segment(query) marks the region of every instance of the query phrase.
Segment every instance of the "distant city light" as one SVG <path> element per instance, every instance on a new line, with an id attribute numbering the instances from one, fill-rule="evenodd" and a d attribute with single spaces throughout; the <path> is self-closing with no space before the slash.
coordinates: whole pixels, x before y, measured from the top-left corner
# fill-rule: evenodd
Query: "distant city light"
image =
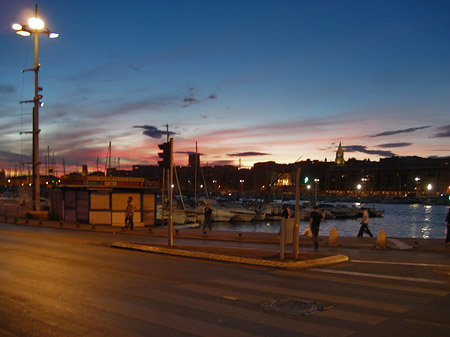
<path id="1" fill-rule="evenodd" d="M 361 184 L 358 184 L 357 187 L 358 190 L 361 190 L 362 186 Z"/>
<path id="2" fill-rule="evenodd" d="M 432 184 L 428 184 L 427 187 L 427 188 L 429 191 L 432 190 L 433 187 Z"/>

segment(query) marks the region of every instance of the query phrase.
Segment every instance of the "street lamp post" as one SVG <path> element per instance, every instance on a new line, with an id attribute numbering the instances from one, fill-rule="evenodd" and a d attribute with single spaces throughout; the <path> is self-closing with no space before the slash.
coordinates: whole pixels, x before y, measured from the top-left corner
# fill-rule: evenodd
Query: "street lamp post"
<path id="1" fill-rule="evenodd" d="M 416 185 L 416 197 L 417 199 L 420 195 L 420 182 L 421 178 L 420 177 L 416 177 L 415 179 Z"/>
<path id="2" fill-rule="evenodd" d="M 315 180 L 314 178 L 314 184 L 315 182 L 314 189 L 314 205 L 317 206 L 317 200 L 318 190 L 318 186 L 320 179 L 316 178 Z"/>
<path id="3" fill-rule="evenodd" d="M 35 87 L 33 100 L 29 101 L 22 101 L 19 103 L 34 103 L 33 112 L 32 145 L 32 168 L 34 192 L 33 197 L 34 211 L 40 211 L 40 187 L 39 156 L 39 108 L 41 104 L 40 100 L 42 97 L 38 92 L 43 89 L 39 88 L 38 77 L 39 68 L 38 57 L 39 45 L 38 38 L 39 34 L 46 34 L 51 38 L 56 38 L 60 35 L 58 33 L 50 32 L 45 26 L 44 22 L 37 16 L 37 4 L 35 7 L 35 16 L 30 18 L 27 24 L 23 25 L 16 23 L 11 26 L 16 32 L 18 34 L 25 37 L 34 34 L 34 43 L 35 47 L 34 56 L 34 68 L 29 69 L 25 69 L 22 71 L 34 71 L 35 75 Z"/>

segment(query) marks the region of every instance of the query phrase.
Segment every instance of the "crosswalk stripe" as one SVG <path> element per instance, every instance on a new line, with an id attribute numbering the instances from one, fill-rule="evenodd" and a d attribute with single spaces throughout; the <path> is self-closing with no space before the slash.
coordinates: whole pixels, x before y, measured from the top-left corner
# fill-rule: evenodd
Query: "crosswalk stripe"
<path id="1" fill-rule="evenodd" d="M 404 319 L 405 322 L 408 322 L 415 323 L 423 325 L 436 327 L 450 329 L 450 325 L 446 324 L 442 324 L 433 322 L 425 321 L 410 319 Z"/>
<path id="2" fill-rule="evenodd" d="M 326 302 L 346 304 L 355 306 L 400 313 L 404 313 L 412 309 L 412 307 L 368 300 L 337 296 L 329 294 L 316 293 L 278 287 L 274 287 L 234 280 L 218 279 L 212 282 L 224 285 L 237 287 L 279 294 L 285 296 L 292 296 L 317 300 Z"/>
<path id="3" fill-rule="evenodd" d="M 350 278 L 345 277 L 345 275 L 341 276 L 327 275 L 322 275 L 314 273 L 306 272 L 301 272 L 281 270 L 279 270 L 272 272 L 275 274 L 291 276 L 297 276 L 300 278 L 304 278 L 324 280 L 335 282 L 357 285 L 361 285 L 369 287 L 373 287 L 383 289 L 395 290 L 399 290 L 405 292 L 431 295 L 440 296 L 445 296 L 449 294 L 449 291 L 438 290 L 429 288 L 421 287 L 415 287 L 402 284 L 403 285 L 389 284 L 383 284 L 379 282 L 372 281 L 360 279 Z"/>
<path id="4" fill-rule="evenodd" d="M 215 336 L 220 337 L 227 337 L 231 336 L 242 337 L 256 337 L 257 335 L 236 329 L 191 318 L 152 308 L 148 305 L 144 305 L 126 302 L 110 298 L 103 298 L 100 302 L 92 304 L 101 308 L 108 307 L 110 311 L 132 319 L 136 319 L 183 332 L 200 336 L 207 337 Z M 159 295 L 159 300 L 169 302 L 170 295 L 166 293 L 162 293 L 155 291 L 148 291 L 145 297 L 152 299 Z M 192 307 L 196 299 L 188 298 L 184 298 L 187 307 Z M 138 297 L 143 297 L 142 293 L 138 292 Z M 171 302 L 179 305 L 184 302 L 175 302 Z M 150 293 L 153 297 L 147 297 Z M 222 314 L 223 312 L 223 304 L 222 307 Z"/>
<path id="5" fill-rule="evenodd" d="M 321 316 L 329 318 L 344 320 L 371 325 L 376 325 L 388 319 L 385 317 L 375 315 L 365 314 L 357 312 L 351 312 L 333 308 L 331 309 L 316 313 L 317 316 Z"/>
<path id="6" fill-rule="evenodd" d="M 273 299 L 274 298 L 253 295 L 246 292 L 239 292 L 215 288 L 196 284 L 183 284 L 176 287 L 203 294 L 225 297 L 232 296 L 238 300 L 244 301 L 255 304 L 259 304 Z M 333 318 L 371 325 L 375 325 L 387 319 L 386 317 L 347 311 L 332 308 L 324 311 L 315 313 L 316 316 L 321 316 Z M 221 295 L 226 294 L 228 295 Z"/>
<path id="7" fill-rule="evenodd" d="M 225 296 L 237 298 L 240 300 L 243 300 L 247 302 L 256 304 L 264 302 L 272 298 L 267 296 L 268 297 L 254 295 L 246 293 L 220 289 L 197 284 L 183 284 L 176 287 L 181 288 L 187 290 L 209 295 L 220 296 Z"/>
<path id="8" fill-rule="evenodd" d="M 274 316 L 262 310 L 258 311 L 241 308 L 235 305 L 229 305 L 217 302 L 213 302 L 200 299 L 172 293 L 168 294 L 155 291 L 150 291 L 145 294 L 145 297 L 179 305 L 185 305 L 191 308 L 251 322 L 265 325 L 277 328 L 290 330 L 309 335 L 321 337 L 327 337 L 331 336 L 338 337 L 346 337 L 356 333 L 353 330 L 312 323 L 297 319 L 297 317 L 291 316 L 288 318 Z M 221 296 L 220 291 L 218 294 L 217 289 L 207 290 L 205 286 L 200 286 L 184 284 L 176 288 L 191 290 L 192 291 L 197 290 L 202 293 L 213 294 L 219 297 Z M 142 293 L 138 295 L 142 298 Z"/>

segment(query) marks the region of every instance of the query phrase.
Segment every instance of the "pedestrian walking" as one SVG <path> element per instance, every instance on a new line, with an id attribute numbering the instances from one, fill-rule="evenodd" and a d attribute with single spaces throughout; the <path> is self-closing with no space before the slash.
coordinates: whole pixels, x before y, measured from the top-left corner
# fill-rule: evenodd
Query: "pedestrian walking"
<path id="1" fill-rule="evenodd" d="M 318 242 L 318 238 L 320 223 L 324 220 L 323 215 L 319 213 L 318 208 L 317 206 L 314 206 L 313 210 L 310 215 L 310 227 L 312 235 L 312 239 L 314 243 L 314 250 L 317 251 L 319 245 Z"/>
<path id="2" fill-rule="evenodd" d="M 449 207 L 449 211 L 447 215 L 445 220 L 447 223 L 447 231 L 445 243 L 450 246 L 450 209 Z"/>
<path id="3" fill-rule="evenodd" d="M 202 229 L 205 230 L 207 225 L 208 225 L 209 229 L 209 231 L 211 231 L 212 217 L 212 208 L 211 208 L 209 203 L 207 203 L 205 208 L 204 211 L 204 220 Z"/>
<path id="4" fill-rule="evenodd" d="M 363 237 L 363 234 L 366 233 L 370 235 L 370 237 L 373 237 L 373 235 L 369 229 L 368 225 L 369 223 L 369 213 L 367 209 L 366 208 L 362 208 L 362 214 L 363 218 L 361 222 L 361 226 L 359 231 L 357 237 Z"/>
<path id="5" fill-rule="evenodd" d="M 135 208 L 132 202 L 132 197 L 130 196 L 127 201 L 127 204 L 125 212 L 125 229 L 135 230 L 134 229 L 133 217 Z"/>

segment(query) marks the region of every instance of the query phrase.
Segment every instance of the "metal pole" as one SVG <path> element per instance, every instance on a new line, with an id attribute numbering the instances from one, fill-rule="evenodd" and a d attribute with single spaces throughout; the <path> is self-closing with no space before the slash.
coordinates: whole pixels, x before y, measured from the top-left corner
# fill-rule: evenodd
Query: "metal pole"
<path id="1" fill-rule="evenodd" d="M 169 179 L 169 196 L 168 194 L 169 200 L 169 223 L 168 244 L 169 246 L 173 246 L 173 187 L 172 189 L 173 181 L 173 138 L 170 138 L 170 158 Z"/>
<path id="2" fill-rule="evenodd" d="M 35 94 L 34 98 L 33 119 L 33 149 L 32 153 L 33 159 L 33 175 L 34 197 L 33 199 L 34 203 L 34 207 L 35 211 L 40 211 L 40 183 L 39 160 L 39 106 L 40 102 L 39 97 L 38 72 L 39 71 L 38 54 L 38 40 L 39 32 L 37 29 L 34 31 L 35 39 L 35 63 L 34 67 L 35 77 Z M 35 14 L 36 18 L 38 17 L 37 12 L 37 4 L 35 10 Z"/>
<path id="3" fill-rule="evenodd" d="M 301 168 L 299 167 L 297 168 L 296 177 L 296 196 L 295 217 L 294 233 L 293 246 L 293 258 L 296 259 L 298 258 L 299 248 L 299 213 L 300 209 L 299 205 L 300 197 L 300 178 Z"/>

